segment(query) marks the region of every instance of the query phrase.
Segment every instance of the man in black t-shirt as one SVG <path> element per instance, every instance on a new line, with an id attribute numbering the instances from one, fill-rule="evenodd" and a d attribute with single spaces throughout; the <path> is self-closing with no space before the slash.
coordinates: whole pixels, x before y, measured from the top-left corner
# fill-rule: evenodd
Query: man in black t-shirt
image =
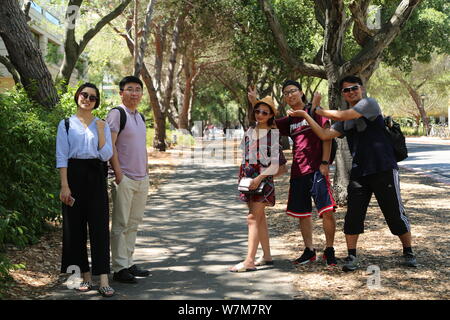
<path id="1" fill-rule="evenodd" d="M 381 110 L 376 100 L 369 98 L 363 98 L 363 85 L 361 79 L 355 76 L 347 76 L 341 80 L 340 84 L 343 96 L 350 108 L 346 110 L 325 110 L 319 107 L 314 110 L 318 115 L 326 117 L 336 121 L 330 129 L 321 127 L 304 110 L 288 111 L 289 115 L 302 117 L 306 119 L 316 134 L 323 140 L 327 140 L 337 137 L 347 137 L 348 142 L 353 159 L 348 188 L 348 195 L 347 212 L 345 217 L 344 228 L 349 256 L 345 259 L 344 271 L 354 271 L 358 266 L 356 248 L 359 235 L 364 232 L 364 222 L 367 210 L 372 194 L 374 193 L 392 234 L 399 236 L 403 247 L 403 264 L 412 267 L 417 267 L 417 262 L 411 247 L 411 238 L 410 225 L 403 206 L 400 194 L 398 168 L 395 158 L 392 144 L 384 133 L 385 127 Z"/>

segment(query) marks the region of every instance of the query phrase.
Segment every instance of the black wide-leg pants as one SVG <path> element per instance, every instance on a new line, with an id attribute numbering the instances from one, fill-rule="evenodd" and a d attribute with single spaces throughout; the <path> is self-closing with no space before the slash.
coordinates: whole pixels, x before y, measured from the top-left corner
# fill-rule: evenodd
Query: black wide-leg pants
<path id="1" fill-rule="evenodd" d="M 110 246 L 109 223 L 109 209 L 106 178 L 104 172 L 104 163 L 97 159 L 69 159 L 67 173 L 69 186 L 72 196 L 75 200 L 73 207 L 63 204 L 63 239 L 62 260 L 61 273 L 67 273 L 69 266 L 74 265 L 79 267 L 82 274 L 90 271 L 87 249 L 87 237 L 89 228 L 89 234 L 93 275 L 110 274 Z"/>

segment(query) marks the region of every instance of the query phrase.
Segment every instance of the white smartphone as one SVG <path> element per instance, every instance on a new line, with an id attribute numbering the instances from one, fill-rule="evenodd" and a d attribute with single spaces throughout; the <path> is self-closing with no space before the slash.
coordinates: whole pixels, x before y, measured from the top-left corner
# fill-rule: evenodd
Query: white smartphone
<path id="1" fill-rule="evenodd" d="M 76 199 L 71 196 L 69 202 L 69 204 L 68 205 L 72 207 L 74 204 L 75 200 Z"/>

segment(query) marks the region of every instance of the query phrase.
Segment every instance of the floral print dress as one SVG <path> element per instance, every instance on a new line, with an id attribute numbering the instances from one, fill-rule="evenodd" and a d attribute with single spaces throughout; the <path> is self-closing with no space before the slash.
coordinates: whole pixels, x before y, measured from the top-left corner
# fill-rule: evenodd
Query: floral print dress
<path id="1" fill-rule="evenodd" d="M 249 128 L 245 134 L 241 144 L 241 148 L 243 151 L 243 158 L 239 173 L 239 182 L 242 177 L 255 178 L 268 167 L 270 166 L 272 161 L 278 160 L 279 166 L 286 164 L 286 159 L 279 143 L 279 135 L 277 129 L 271 129 L 267 131 L 267 135 L 262 135 L 258 140 L 256 130 L 253 128 Z M 269 206 L 275 206 L 275 188 L 273 176 L 267 176 L 263 181 L 266 183 L 263 190 L 263 194 L 259 195 L 253 195 L 240 193 L 240 200 L 248 203 L 249 201 L 260 202 L 264 202 Z M 272 146 L 272 139 L 277 141 L 274 141 Z M 278 159 L 275 158 L 278 153 Z M 278 152 L 273 152 L 274 150 Z"/>

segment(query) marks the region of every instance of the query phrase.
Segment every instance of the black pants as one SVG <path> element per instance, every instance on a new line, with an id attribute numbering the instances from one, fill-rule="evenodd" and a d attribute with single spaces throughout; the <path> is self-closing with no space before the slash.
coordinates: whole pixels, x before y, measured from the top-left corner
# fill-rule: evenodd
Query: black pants
<path id="1" fill-rule="evenodd" d="M 72 196 L 76 200 L 72 208 L 63 204 L 63 243 L 61 272 L 66 273 L 69 266 L 74 265 L 79 267 L 81 273 L 90 272 L 87 249 L 87 235 L 89 226 L 89 234 L 92 263 L 92 275 L 106 274 L 110 273 L 110 247 L 109 224 L 109 209 L 106 179 L 104 173 L 104 167 L 102 161 L 95 159 L 69 159 L 67 173 L 69 186 Z"/>
<path id="2" fill-rule="evenodd" d="M 364 232 L 364 222 L 367 210 L 372 194 L 375 194 L 377 201 L 392 234 L 399 236 L 404 234 L 410 231 L 410 225 L 403 206 L 400 194 L 400 188 L 399 183 L 398 170 L 390 170 L 366 176 L 360 177 L 356 179 L 351 179 L 348 186 L 348 202 L 347 211 L 344 224 L 344 233 L 351 235 L 359 234 Z"/>

